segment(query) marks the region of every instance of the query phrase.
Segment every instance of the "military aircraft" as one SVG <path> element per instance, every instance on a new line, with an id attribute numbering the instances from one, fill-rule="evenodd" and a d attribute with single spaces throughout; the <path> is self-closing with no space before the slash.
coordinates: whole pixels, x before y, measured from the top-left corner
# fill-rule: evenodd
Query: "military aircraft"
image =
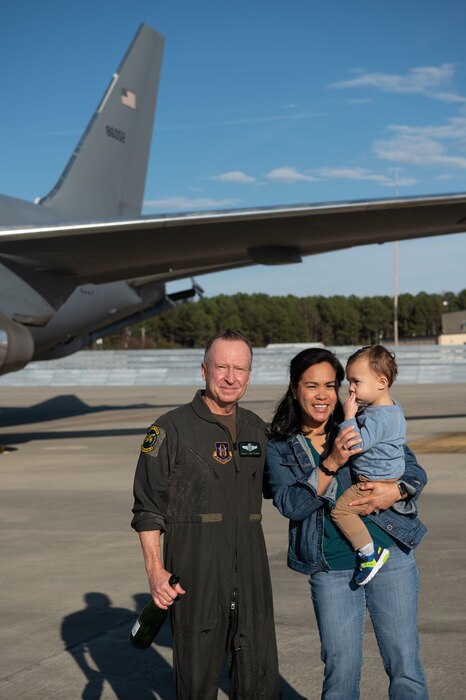
<path id="1" fill-rule="evenodd" d="M 153 216 L 141 216 L 147 166 L 164 42 L 163 36 L 147 25 L 142 24 L 59 180 L 50 193 L 33 203 L 0 195 L 0 374 L 20 369 L 31 360 L 42 360 L 69 355 L 100 337 L 162 311 L 199 291 L 195 284 L 176 294 L 166 294 L 166 282 L 205 273 L 258 264 L 268 265 L 300 262 L 303 256 L 361 245 L 466 231 L 466 194 L 457 195 L 276 207 Z"/>

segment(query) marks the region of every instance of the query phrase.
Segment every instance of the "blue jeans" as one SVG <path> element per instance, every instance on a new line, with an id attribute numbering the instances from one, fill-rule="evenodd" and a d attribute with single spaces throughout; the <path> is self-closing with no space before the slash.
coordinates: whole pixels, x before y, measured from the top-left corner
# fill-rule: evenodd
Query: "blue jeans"
<path id="1" fill-rule="evenodd" d="M 360 696 L 359 686 L 363 659 L 363 640 L 367 605 L 372 622 L 385 669 L 390 680 L 388 697 L 392 700 L 428 700 L 428 692 L 419 653 L 419 642 L 416 617 L 419 585 L 417 568 L 413 551 L 406 553 L 395 545 L 390 548 L 390 557 L 384 566 L 366 586 L 360 587 L 352 582 L 353 570 L 322 572 L 310 576 L 311 594 L 321 639 L 321 657 L 325 665 L 325 674 L 321 700 L 358 700 Z"/>

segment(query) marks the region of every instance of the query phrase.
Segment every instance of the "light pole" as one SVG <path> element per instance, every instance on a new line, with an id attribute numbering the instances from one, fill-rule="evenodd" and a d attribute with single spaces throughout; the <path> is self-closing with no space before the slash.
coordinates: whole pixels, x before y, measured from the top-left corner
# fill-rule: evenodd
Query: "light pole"
<path id="1" fill-rule="evenodd" d="M 394 246 L 394 300 L 393 304 L 394 318 L 394 324 L 393 328 L 394 336 L 394 342 L 395 346 L 398 346 L 399 339 L 398 334 L 398 241 L 395 241 Z M 396 191 L 396 196 L 399 196 L 398 184 L 399 172 L 397 168 L 396 173 L 396 180 L 397 184 Z"/>
<path id="2" fill-rule="evenodd" d="M 395 346 L 398 346 L 399 339 L 398 334 L 398 241 L 395 241 L 394 246 L 394 300 L 393 304 L 394 318 L 394 342 Z"/>

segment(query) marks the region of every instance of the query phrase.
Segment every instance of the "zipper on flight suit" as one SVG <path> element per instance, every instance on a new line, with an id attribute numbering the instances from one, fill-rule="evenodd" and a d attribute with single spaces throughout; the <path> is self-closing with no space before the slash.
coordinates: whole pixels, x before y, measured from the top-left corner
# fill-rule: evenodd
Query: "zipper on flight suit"
<path id="1" fill-rule="evenodd" d="M 236 615 L 237 599 L 237 568 L 238 536 L 238 512 L 236 508 L 235 527 L 235 555 L 234 560 L 233 583 L 233 589 L 230 604 L 230 612 Z M 232 440 L 233 454 L 233 459 L 235 470 L 235 476 L 234 474 L 235 481 L 238 477 L 239 471 L 237 461 L 238 452 L 237 447 L 237 442 L 238 430 L 236 430 L 236 439 Z M 227 429 L 228 434 L 232 437 Z M 237 424 L 236 428 L 238 428 Z"/>
<path id="2" fill-rule="evenodd" d="M 218 480 L 219 478 L 218 474 L 215 471 L 207 462 L 190 447 L 188 445 L 187 450 L 193 455 L 208 469 L 214 478 Z"/>
<path id="3" fill-rule="evenodd" d="M 233 573 L 233 588 L 230 601 L 230 613 L 232 618 L 236 616 L 237 598 L 237 557 L 238 523 L 237 525 L 238 514 L 236 514 L 235 523 L 235 551 Z M 232 454 L 235 471 L 235 479 L 239 478 L 238 477 L 239 470 L 237 462 L 237 455 L 238 451 L 237 446 L 238 444 L 237 439 L 233 440 L 232 436 L 226 425 L 219 422 L 217 424 L 221 427 L 228 437 L 230 438 L 233 450 Z M 236 431 L 236 438 L 237 438 L 238 431 Z"/>

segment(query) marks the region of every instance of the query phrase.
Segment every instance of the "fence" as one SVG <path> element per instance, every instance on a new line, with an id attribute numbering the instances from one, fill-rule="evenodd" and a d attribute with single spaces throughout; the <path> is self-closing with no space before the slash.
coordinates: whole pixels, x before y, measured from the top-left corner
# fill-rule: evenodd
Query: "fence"
<path id="1" fill-rule="evenodd" d="M 202 384 L 199 369 L 203 354 L 201 349 L 187 350 L 83 351 L 62 359 L 42 362 L 31 362 L 24 370 L 0 376 L 0 386 L 92 386 L 96 385 L 131 386 L 194 386 Z M 404 345 L 393 349 L 396 353 L 399 372 L 397 383 L 416 384 L 466 382 L 466 346 L 434 346 Z M 254 350 L 252 382 L 257 385 L 285 385 L 287 381 L 287 372 L 290 359 L 306 345 L 276 345 Z M 348 356 L 358 348 L 350 346 L 330 347 L 344 365 Z"/>

